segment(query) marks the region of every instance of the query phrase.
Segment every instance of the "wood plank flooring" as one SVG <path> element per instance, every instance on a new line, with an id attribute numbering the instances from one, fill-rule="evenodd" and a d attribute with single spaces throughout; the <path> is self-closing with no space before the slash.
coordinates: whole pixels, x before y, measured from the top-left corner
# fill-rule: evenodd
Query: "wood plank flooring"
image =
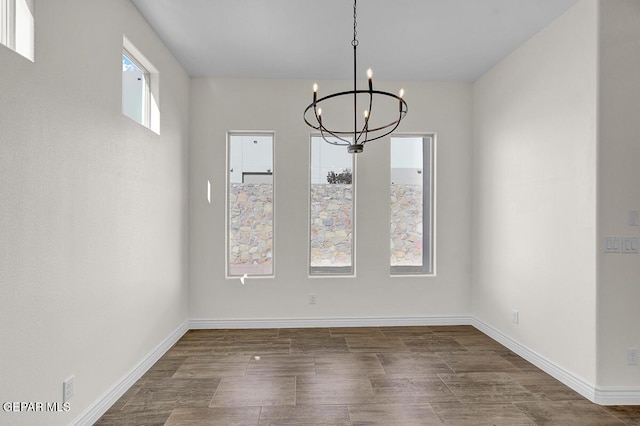
<path id="1" fill-rule="evenodd" d="M 443 326 L 439 327 L 395 327 L 227 330 L 191 330 L 103 415 L 96 425 L 243 425 L 508 425 L 640 425 L 640 406 L 603 407 L 592 403 L 471 326 Z"/>

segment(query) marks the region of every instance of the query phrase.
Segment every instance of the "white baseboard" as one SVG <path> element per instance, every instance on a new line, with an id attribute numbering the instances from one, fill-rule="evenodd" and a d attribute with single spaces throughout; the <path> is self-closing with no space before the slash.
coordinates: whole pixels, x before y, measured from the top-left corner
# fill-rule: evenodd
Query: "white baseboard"
<path id="1" fill-rule="evenodd" d="M 237 319 L 189 319 L 189 329 L 229 329 L 284 328 L 354 327 L 395 326 L 425 326 L 448 325 L 471 325 L 472 318 L 468 316 L 431 316 L 427 317 L 359 317 L 309 318 L 269 318 Z"/>
<path id="2" fill-rule="evenodd" d="M 625 388 L 617 387 L 597 387 L 557 365 L 490 326 L 473 317 L 471 324 L 479 330 L 558 380 L 594 403 L 602 405 L 640 405 L 640 388 L 636 387 Z"/>
<path id="3" fill-rule="evenodd" d="M 594 402 L 601 405 L 640 405 L 640 387 L 631 387 L 627 388 L 615 387 L 596 387 L 595 392 L 595 398 Z"/>
<path id="4" fill-rule="evenodd" d="M 188 322 L 187 321 L 173 332 L 162 342 L 148 354 L 132 369 L 122 378 L 112 386 L 95 402 L 89 407 L 78 417 L 71 424 L 79 426 L 92 425 L 140 378 L 188 331 Z"/>

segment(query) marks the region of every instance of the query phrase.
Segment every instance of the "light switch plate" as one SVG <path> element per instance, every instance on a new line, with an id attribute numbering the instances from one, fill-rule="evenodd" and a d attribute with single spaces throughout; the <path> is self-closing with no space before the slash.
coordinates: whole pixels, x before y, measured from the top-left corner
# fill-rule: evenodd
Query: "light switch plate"
<path id="1" fill-rule="evenodd" d="M 604 252 L 607 253 L 619 253 L 621 250 L 621 241 L 620 237 L 616 236 L 609 236 L 604 238 Z"/>
<path id="2" fill-rule="evenodd" d="M 638 242 L 638 238 L 636 237 L 623 237 L 622 242 L 622 252 L 625 253 L 638 253 L 639 251 Z"/>

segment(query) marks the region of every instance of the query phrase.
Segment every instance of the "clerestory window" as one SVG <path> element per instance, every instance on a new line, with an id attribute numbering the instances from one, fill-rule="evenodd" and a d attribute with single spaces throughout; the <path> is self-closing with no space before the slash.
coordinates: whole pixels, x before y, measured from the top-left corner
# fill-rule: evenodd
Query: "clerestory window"
<path id="1" fill-rule="evenodd" d="M 160 133 L 159 93 L 159 72 L 125 36 L 123 40 L 122 65 L 122 110 L 123 114 L 158 134 Z"/>

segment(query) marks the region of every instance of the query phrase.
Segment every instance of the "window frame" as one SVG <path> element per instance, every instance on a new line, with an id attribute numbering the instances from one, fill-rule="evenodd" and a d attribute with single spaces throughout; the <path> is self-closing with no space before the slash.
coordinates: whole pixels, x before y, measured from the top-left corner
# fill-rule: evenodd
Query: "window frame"
<path id="1" fill-rule="evenodd" d="M 137 58 L 124 47 L 123 48 L 122 55 L 128 59 L 132 63 L 141 71 L 144 79 L 143 84 L 143 93 L 141 102 L 142 106 L 141 120 L 139 123 L 146 127 L 150 128 L 151 116 L 151 95 L 150 97 L 151 87 L 150 82 L 151 78 L 151 74 Z M 135 122 L 136 120 L 125 113 L 130 119 L 131 117 Z"/>
<path id="2" fill-rule="evenodd" d="M 0 44 L 6 47 L 32 62 L 35 62 L 35 4 L 34 0 L 0 0 Z"/>
<path id="3" fill-rule="evenodd" d="M 354 154 L 349 154 L 346 146 L 339 146 L 346 153 L 352 157 L 351 165 L 352 181 L 351 185 L 352 195 L 352 226 L 351 233 L 352 237 L 351 246 L 351 266 L 311 266 L 311 254 L 312 250 L 311 243 L 311 236 L 312 222 L 311 213 L 312 191 L 313 142 L 314 138 L 319 138 L 321 143 L 331 145 L 322 139 L 322 135 L 318 133 L 311 133 L 309 139 L 309 166 L 308 175 L 309 179 L 308 184 L 308 212 L 307 216 L 308 220 L 307 237 L 308 257 L 308 278 L 333 278 L 356 277 L 356 271 L 356 191 L 356 178 L 357 156 Z"/>
<path id="4" fill-rule="evenodd" d="M 271 136 L 271 165 L 270 174 L 272 178 L 272 232 L 271 239 L 272 243 L 271 250 L 271 274 L 246 274 L 250 278 L 275 278 L 276 270 L 276 193 L 276 171 L 275 157 L 276 135 L 275 131 L 261 130 L 256 131 L 226 131 L 225 178 L 225 279 L 237 279 L 243 276 L 240 274 L 231 274 L 230 267 L 230 208 L 229 199 L 231 184 L 231 177 L 230 173 L 231 167 L 231 140 L 232 136 L 255 136 L 260 137 Z"/>
<path id="5" fill-rule="evenodd" d="M 0 43 L 13 50 L 15 50 L 15 0 L 0 0 Z"/>
<path id="6" fill-rule="evenodd" d="M 412 265 L 389 265 L 389 272 L 391 277 L 432 276 L 436 275 L 435 262 L 435 216 L 436 210 L 435 206 L 436 178 L 436 143 L 437 139 L 435 133 L 397 134 L 390 137 L 389 150 L 389 161 L 391 161 L 392 140 L 406 138 L 421 138 L 423 143 L 422 164 L 422 225 L 423 229 L 422 248 L 422 265 L 418 266 Z M 389 202 L 389 241 L 392 241 L 391 228 L 391 203 Z M 391 179 L 389 185 L 389 200 L 391 199 Z M 390 262 L 392 253 L 390 245 L 389 256 Z"/>
<path id="7" fill-rule="evenodd" d="M 121 110 L 123 115 L 149 129 L 160 136 L 160 76 L 157 69 L 127 37 L 123 35 L 123 43 L 121 61 L 122 65 L 122 56 L 126 56 L 131 62 L 143 72 L 144 77 L 144 92 L 142 102 L 142 109 L 141 122 L 134 117 L 129 116 L 125 111 L 124 106 L 124 86 L 122 86 Z"/>

